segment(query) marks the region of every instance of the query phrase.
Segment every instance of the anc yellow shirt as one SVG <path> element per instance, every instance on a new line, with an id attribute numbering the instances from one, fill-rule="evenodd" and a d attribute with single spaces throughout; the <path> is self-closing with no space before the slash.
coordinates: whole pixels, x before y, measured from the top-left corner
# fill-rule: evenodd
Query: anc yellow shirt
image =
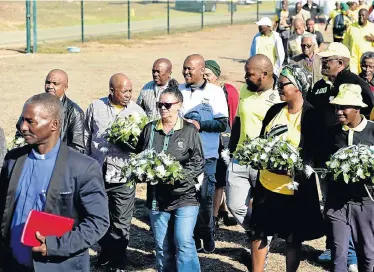
<path id="1" fill-rule="evenodd" d="M 266 91 L 260 94 L 256 92 L 249 91 L 247 88 L 247 85 L 243 85 L 240 91 L 240 95 L 237 115 L 240 119 L 240 133 L 239 144 L 243 143 L 247 136 L 251 139 L 259 136 L 262 128 L 262 122 L 269 108 L 273 105 L 280 102 L 279 93 L 272 89 Z"/>
<path id="2" fill-rule="evenodd" d="M 368 21 L 365 26 L 361 26 L 357 23 L 353 23 L 348 29 L 343 41 L 343 44 L 347 46 L 350 51 L 351 55 L 350 62 L 350 69 L 353 73 L 357 74 L 361 73 L 360 61 L 362 54 L 368 51 L 374 51 L 374 43 L 366 41 L 364 37 L 366 36 L 374 35 L 374 24 Z"/>
<path id="3" fill-rule="evenodd" d="M 302 110 L 294 114 L 290 114 L 288 111 L 288 106 L 285 106 L 273 119 L 266 128 L 266 132 L 268 132 L 276 125 L 287 125 L 288 131 L 280 136 L 280 139 L 289 142 L 296 148 L 299 146 L 301 134 L 301 116 Z M 267 189 L 273 192 L 286 195 L 293 195 L 295 191 L 288 189 L 287 185 L 292 181 L 292 178 L 286 175 L 282 175 L 270 172 L 267 170 L 260 170 L 260 181 L 263 186 Z"/>
<path id="4" fill-rule="evenodd" d="M 257 48 L 256 53 L 258 54 L 262 54 L 268 57 L 272 63 L 273 66 L 276 62 L 277 58 L 276 54 L 276 50 L 274 34 L 273 33 L 269 36 L 261 35 L 258 39 L 257 44 Z"/>

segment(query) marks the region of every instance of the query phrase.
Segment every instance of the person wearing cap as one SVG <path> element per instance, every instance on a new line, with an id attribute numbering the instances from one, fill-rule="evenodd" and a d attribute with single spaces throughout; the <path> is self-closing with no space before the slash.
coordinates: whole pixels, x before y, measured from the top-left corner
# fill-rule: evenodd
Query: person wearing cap
<path id="1" fill-rule="evenodd" d="M 253 193 L 253 209 L 249 227 L 252 249 L 252 267 L 254 272 L 263 271 L 267 250 L 267 236 L 285 239 L 287 244 L 286 253 L 286 271 L 297 271 L 300 262 L 301 252 L 301 245 L 303 241 L 321 238 L 323 234 L 324 223 L 319 204 L 315 172 L 308 177 L 302 173 L 292 177 L 284 173 L 276 173 L 265 169 L 259 171 L 259 177 Z M 278 91 L 281 99 L 284 103 L 276 104 L 269 109 L 262 123 L 261 137 L 278 137 L 282 140 L 290 143 L 293 147 L 301 149 L 300 154 L 305 166 L 313 167 L 315 144 L 318 138 L 317 120 L 313 106 L 303 99 L 303 95 L 309 90 L 311 78 L 305 69 L 295 64 L 283 66 L 278 83 Z M 299 183 L 298 189 L 291 189 L 289 185 L 293 180 Z"/>
<path id="2" fill-rule="evenodd" d="M 374 23 L 368 22 L 368 16 L 369 14 L 367 9 L 360 9 L 358 15 L 358 22 L 353 24 L 349 27 L 343 40 L 343 44 L 347 46 L 350 51 L 351 55 L 350 63 L 351 71 L 356 74 L 359 74 L 361 71 L 360 63 L 360 59 L 363 53 L 369 51 L 374 51 Z"/>
<path id="3" fill-rule="evenodd" d="M 337 41 L 329 44 L 328 48 L 324 51 L 317 54 L 321 57 L 322 68 L 321 73 L 328 79 L 322 79 L 318 81 L 307 95 L 306 100 L 316 108 L 321 132 L 324 133 L 339 122 L 335 113 L 335 107 L 329 103 L 338 93 L 340 85 L 348 83 L 351 84 L 357 84 L 361 86 L 361 91 L 364 102 L 368 105 L 367 109 L 362 111 L 362 114 L 369 116 L 374 104 L 374 98 L 367 83 L 358 76 L 349 70 L 349 65 L 350 53 L 347 47 Z M 327 234 L 326 246 L 327 250 L 318 257 L 321 262 L 330 261 L 331 235 Z M 324 200 L 326 199 L 328 188 L 324 179 L 321 176 L 319 179 L 321 186 L 322 195 Z M 351 247 L 349 248 L 350 256 L 348 266 L 355 265 L 356 259 L 354 249 Z M 326 147 L 327 149 L 329 144 L 322 139 L 320 139 L 321 143 L 318 147 L 318 152 L 323 153 Z M 318 168 L 324 168 L 324 163 L 323 159 L 317 159 L 316 163 L 315 163 Z M 317 158 L 322 158 L 322 156 L 317 156 Z"/>
<path id="4" fill-rule="evenodd" d="M 285 53 L 282 40 L 279 34 L 272 30 L 272 22 L 270 18 L 266 17 L 262 17 L 256 24 L 258 25 L 259 31 L 254 37 L 252 43 L 250 51 L 250 57 L 251 57 L 257 54 L 262 54 L 266 56 L 270 59 L 272 64 L 274 68 L 274 74 L 278 77 L 280 70 L 285 58 Z"/>
<path id="5" fill-rule="evenodd" d="M 351 183 L 346 184 L 343 180 L 334 181 L 331 176 L 327 176 L 328 182 L 328 192 L 325 210 L 326 216 L 332 228 L 332 256 L 333 260 L 332 271 L 346 271 L 347 255 L 347 250 L 350 234 L 357 252 L 358 262 L 358 271 L 370 272 L 374 270 L 374 205 L 372 197 L 372 185 L 365 186 L 363 182 Z M 369 146 L 374 145 L 374 123 L 368 120 L 361 113 L 362 108 L 367 108 L 367 104 L 363 102 L 361 86 L 356 84 L 342 84 L 339 88 L 339 92 L 335 98 L 329 102 L 336 108 L 336 113 L 339 123 L 332 127 L 326 135 L 328 143 L 325 150 L 323 157 L 325 161 L 329 160 L 330 156 L 340 149 L 353 145 L 361 144 Z M 367 184 L 372 183 L 370 176 Z"/>
<path id="6" fill-rule="evenodd" d="M 205 60 L 205 69 L 204 78 L 210 83 L 220 86 L 223 90 L 227 101 L 229 117 L 229 122 L 225 132 L 221 133 L 219 149 L 219 159 L 217 160 L 216 175 L 215 173 L 216 183 L 213 204 L 213 216 L 216 228 L 219 228 L 219 222 L 222 218 L 224 224 L 227 226 L 236 225 L 236 221 L 229 218 L 228 213 L 223 195 L 226 184 L 226 174 L 227 166 L 224 159 L 221 154 L 224 149 L 228 147 L 228 143 L 230 138 L 233 121 L 236 115 L 239 99 L 239 93 L 235 87 L 227 83 L 219 82 L 219 78 L 221 74 L 221 69 L 217 62 L 213 60 Z"/>

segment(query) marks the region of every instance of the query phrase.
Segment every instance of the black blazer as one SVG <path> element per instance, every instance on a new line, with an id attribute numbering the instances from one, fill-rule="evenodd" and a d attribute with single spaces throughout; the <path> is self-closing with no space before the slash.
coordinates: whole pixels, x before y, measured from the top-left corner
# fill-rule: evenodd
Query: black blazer
<path id="1" fill-rule="evenodd" d="M 98 241 L 106 232 L 109 226 L 109 217 L 107 200 L 100 166 L 95 160 L 72 149 L 62 142 L 60 148 L 47 193 L 45 212 L 72 218 L 75 220 L 73 231 L 67 233 L 60 238 L 52 236 L 46 237 L 47 257 L 34 256 L 34 270 L 40 272 L 59 271 L 63 272 L 68 271 L 90 271 L 90 262 L 88 248 Z M 11 151 L 6 155 L 0 178 L 0 220 L 1 224 L 0 231 L 0 267 L 8 264 L 11 257 L 10 242 L 10 229 L 15 203 L 15 195 L 24 163 L 30 151 L 29 145 Z"/>
<path id="2" fill-rule="evenodd" d="M 309 178 L 304 174 L 301 174 L 294 177 L 299 184 L 298 190 L 296 190 L 294 195 L 296 198 L 296 212 L 295 216 L 298 218 L 296 227 L 298 235 L 303 240 L 311 240 L 319 238 L 323 236 L 325 231 L 324 228 L 325 226 L 320 208 L 318 195 L 316 174 L 312 174 Z M 320 133 L 316 116 L 316 112 L 314 108 L 311 104 L 304 100 L 301 116 L 301 135 L 299 147 L 301 148 L 300 155 L 303 160 L 305 165 L 309 165 L 313 167 L 316 155 L 316 145 L 319 143 L 318 138 Z M 288 103 L 280 103 L 272 106 L 268 111 L 263 121 L 263 126 L 260 135 L 264 137 L 266 128 L 271 121 Z"/>

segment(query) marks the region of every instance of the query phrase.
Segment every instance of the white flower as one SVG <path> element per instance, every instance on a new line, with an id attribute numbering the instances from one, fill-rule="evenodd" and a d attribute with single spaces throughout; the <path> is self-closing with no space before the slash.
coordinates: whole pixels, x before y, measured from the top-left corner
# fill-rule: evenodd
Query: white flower
<path id="1" fill-rule="evenodd" d="M 347 154 L 345 153 L 341 153 L 343 154 L 339 155 L 339 159 L 342 160 L 344 160 L 348 158 Z"/>
<path id="2" fill-rule="evenodd" d="M 173 164 L 173 159 L 172 161 L 169 157 L 165 157 L 165 160 L 164 158 L 163 163 L 167 166 L 171 166 L 169 165 Z"/>
<path id="3" fill-rule="evenodd" d="M 138 164 L 139 162 L 139 165 L 142 165 L 147 164 L 147 160 L 143 159 L 139 160 Z"/>
<path id="4" fill-rule="evenodd" d="M 143 174 L 144 174 L 144 172 L 139 166 L 137 169 L 136 167 L 135 174 L 137 175 L 138 179 L 141 179 Z"/>
<path id="5" fill-rule="evenodd" d="M 362 168 L 359 168 L 356 173 L 356 175 L 362 178 L 365 178 L 364 173 Z"/>
<path id="6" fill-rule="evenodd" d="M 108 152 L 108 148 L 106 147 L 102 147 L 101 149 L 100 147 L 100 152 L 103 153 L 107 153 Z"/>
<path id="7" fill-rule="evenodd" d="M 148 172 L 147 175 L 147 179 L 149 180 L 153 180 L 154 179 L 154 175 L 152 173 Z"/>
<path id="8" fill-rule="evenodd" d="M 271 148 L 269 147 L 265 147 L 264 150 L 267 154 L 268 153 L 271 151 Z"/>
<path id="9" fill-rule="evenodd" d="M 294 163 L 297 161 L 298 156 L 297 155 L 293 153 L 293 155 L 292 153 L 290 157 L 291 159 Z"/>
<path id="10" fill-rule="evenodd" d="M 299 183 L 294 181 L 293 181 L 289 183 L 288 182 L 287 187 L 288 189 L 292 190 L 296 191 L 294 190 L 298 190 Z"/>
<path id="11" fill-rule="evenodd" d="M 342 165 L 341 168 L 344 173 L 345 173 L 349 172 L 350 168 L 349 164 L 346 163 Z"/>
<path id="12" fill-rule="evenodd" d="M 166 171 L 163 165 L 159 165 L 161 166 L 157 166 L 155 169 L 155 170 L 159 175 L 159 176 L 163 177 L 164 175 L 165 177 Z"/>
<path id="13" fill-rule="evenodd" d="M 288 155 L 285 153 L 281 153 L 281 157 L 286 160 L 288 159 Z"/>
<path id="14" fill-rule="evenodd" d="M 258 154 L 256 154 L 253 158 L 252 160 L 255 162 L 258 162 Z"/>
<path id="15" fill-rule="evenodd" d="M 140 122 L 141 118 L 141 116 L 137 113 L 132 114 L 133 117 L 135 122 L 138 123 Z"/>
<path id="16" fill-rule="evenodd" d="M 332 169 L 337 167 L 338 166 L 338 162 L 335 160 L 333 160 L 330 165 L 331 170 Z"/>
<path id="17" fill-rule="evenodd" d="M 307 165 L 305 166 L 305 170 L 304 170 L 307 177 L 307 178 L 311 178 L 309 177 L 314 173 L 316 172 L 314 170 L 311 166 Z"/>
<path id="18" fill-rule="evenodd" d="M 16 137 L 15 143 L 16 145 L 20 145 L 25 143 L 25 139 L 22 137 L 18 137 L 17 139 Z"/>
<path id="19" fill-rule="evenodd" d="M 260 157 L 261 160 L 266 160 L 267 158 L 267 154 L 266 153 L 262 153 Z"/>
<path id="20" fill-rule="evenodd" d="M 359 159 L 357 158 L 352 158 L 351 161 L 353 164 L 357 164 L 359 161 Z"/>
<path id="21" fill-rule="evenodd" d="M 222 158 L 224 161 L 226 165 L 228 165 L 230 161 L 230 153 L 229 149 L 224 149 L 221 153 Z"/>
<path id="22" fill-rule="evenodd" d="M 132 135 L 137 136 L 139 136 L 141 133 L 141 129 L 140 131 L 139 127 L 134 127 L 132 130 Z"/>

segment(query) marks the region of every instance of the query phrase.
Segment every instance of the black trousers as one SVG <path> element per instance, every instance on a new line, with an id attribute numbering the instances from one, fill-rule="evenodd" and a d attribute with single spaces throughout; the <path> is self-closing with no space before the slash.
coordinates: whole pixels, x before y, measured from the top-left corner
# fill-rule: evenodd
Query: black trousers
<path id="1" fill-rule="evenodd" d="M 115 267 L 119 267 L 124 265 L 126 261 L 126 251 L 129 240 L 131 221 L 133 215 L 136 187 L 117 183 L 105 183 L 106 193 L 107 193 L 110 221 L 110 226 L 105 236 L 101 239 L 99 243 L 101 247 L 101 253 L 105 259 L 107 259 Z"/>

